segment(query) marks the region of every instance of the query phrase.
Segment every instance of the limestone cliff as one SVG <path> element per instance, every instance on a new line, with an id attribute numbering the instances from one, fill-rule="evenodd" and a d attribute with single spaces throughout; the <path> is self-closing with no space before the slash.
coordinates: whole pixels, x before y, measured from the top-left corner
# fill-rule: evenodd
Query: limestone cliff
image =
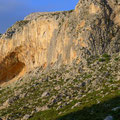
<path id="1" fill-rule="evenodd" d="M 79 1 L 75 9 L 76 10 L 60 12 L 42 13 L 33 13 L 25 18 L 25 20 L 17 22 L 10 28 L 6 32 L 0 39 L 0 83 L 7 81 L 14 78 L 19 75 L 20 76 L 24 74 L 25 72 L 30 70 L 36 67 L 40 67 L 44 68 L 53 65 L 58 67 L 59 65 L 72 63 L 73 60 L 79 57 L 82 61 L 86 58 L 91 55 L 95 55 L 100 54 L 107 53 L 111 54 L 120 51 L 120 11 L 120 6 L 118 0 L 79 0 Z"/>

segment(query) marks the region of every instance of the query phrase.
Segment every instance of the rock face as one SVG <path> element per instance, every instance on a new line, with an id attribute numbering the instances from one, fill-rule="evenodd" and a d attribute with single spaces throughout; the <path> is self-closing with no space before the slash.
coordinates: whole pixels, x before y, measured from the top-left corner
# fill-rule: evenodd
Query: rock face
<path id="1" fill-rule="evenodd" d="M 97 55 L 105 53 L 112 54 L 120 51 L 120 40 L 119 36 L 120 32 L 120 6 L 118 0 L 79 0 L 79 1 L 75 9 L 76 10 L 60 12 L 44 13 L 33 13 L 25 18 L 25 20 L 17 22 L 17 23 L 7 30 L 5 34 L 0 37 L 0 83 L 11 80 L 17 76 L 18 77 L 22 75 L 26 72 L 36 67 L 40 67 L 45 68 L 54 65 L 58 66 L 62 64 L 67 64 L 72 63 L 72 61 L 78 57 L 83 60 L 89 56 L 93 55 Z"/>
<path id="2" fill-rule="evenodd" d="M 0 37 L 2 37 L 2 34 L 0 32 Z"/>

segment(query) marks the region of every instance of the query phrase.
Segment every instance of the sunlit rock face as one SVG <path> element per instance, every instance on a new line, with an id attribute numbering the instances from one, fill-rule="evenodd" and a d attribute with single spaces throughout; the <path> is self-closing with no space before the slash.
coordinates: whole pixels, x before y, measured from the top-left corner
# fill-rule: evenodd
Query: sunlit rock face
<path id="1" fill-rule="evenodd" d="M 105 53 L 111 54 L 120 51 L 120 29 L 119 31 L 120 25 L 120 8 L 119 1 L 115 0 L 80 0 L 74 10 L 70 11 L 59 12 L 43 13 L 33 13 L 26 17 L 24 21 L 16 22 L 12 27 L 7 30 L 7 32 L 0 37 L 0 83 L 3 83 L 4 81 L 8 81 L 16 77 L 23 75 L 28 71 L 32 70 L 36 67 L 40 67 L 45 68 L 49 66 L 54 66 L 58 67 L 62 64 L 69 64 L 73 62 L 76 58 L 80 58 L 80 60 L 84 60 L 88 57 L 92 55 L 97 55 Z"/>

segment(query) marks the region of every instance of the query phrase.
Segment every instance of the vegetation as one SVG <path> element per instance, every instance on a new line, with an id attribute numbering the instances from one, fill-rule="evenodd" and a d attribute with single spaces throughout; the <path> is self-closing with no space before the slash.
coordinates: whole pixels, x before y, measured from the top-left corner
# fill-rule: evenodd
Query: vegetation
<path id="1" fill-rule="evenodd" d="M 109 61 L 111 58 L 111 56 L 107 54 L 103 54 L 101 58 L 100 57 L 99 62 L 105 62 L 103 61 L 109 62 Z"/>
<path id="2" fill-rule="evenodd" d="M 119 63 L 120 65 L 120 59 L 115 60 L 120 56 L 118 54 L 111 56 L 104 54 L 105 55 L 94 57 L 90 57 L 87 61 L 88 65 L 81 67 L 83 63 L 78 63 L 77 61 L 70 66 L 66 65 L 61 66 L 59 69 L 52 69 L 46 72 L 41 70 L 40 68 L 37 68 L 26 75 L 18 81 L 10 86 L 1 88 L 0 91 L 0 115 L 2 118 L 6 117 L 10 119 L 21 119 L 27 116 L 29 117 L 26 119 L 35 120 L 82 120 L 86 120 L 90 119 L 95 120 L 103 120 L 106 116 L 111 115 L 115 120 L 119 120 L 120 113 L 120 109 L 112 110 L 120 106 L 119 98 L 120 100 L 120 87 L 119 89 L 120 84 L 119 77 L 118 73 L 120 68 Z M 104 57 L 105 61 L 101 62 L 100 63 L 99 59 Z M 7 103 L 7 106 L 4 104 Z"/>

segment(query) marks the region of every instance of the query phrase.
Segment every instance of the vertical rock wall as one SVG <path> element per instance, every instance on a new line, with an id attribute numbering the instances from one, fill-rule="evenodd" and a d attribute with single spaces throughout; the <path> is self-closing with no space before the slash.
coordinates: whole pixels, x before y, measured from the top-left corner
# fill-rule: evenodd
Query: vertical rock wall
<path id="1" fill-rule="evenodd" d="M 119 39 L 120 33 L 120 6 L 117 0 L 79 0 L 75 10 L 71 11 L 60 12 L 44 13 L 34 13 L 26 17 L 24 21 L 17 23 L 6 32 L 0 39 L 0 67 L 1 69 L 0 74 L 1 76 L 0 81 L 8 80 L 13 78 L 13 76 L 18 75 L 22 70 L 27 71 L 31 70 L 36 67 L 42 67 L 44 68 L 48 66 L 54 65 L 58 66 L 61 64 L 68 64 L 72 63 L 72 61 L 78 57 L 82 60 L 92 55 L 97 55 L 105 53 L 111 54 L 120 51 L 120 37 Z M 13 73 L 11 77 L 7 77 L 9 72 Z M 12 53 L 15 53 L 15 57 L 10 57 Z M 17 62 L 14 62 L 14 58 L 17 58 Z M 11 72 L 16 70 L 16 68 L 18 72 Z"/>

